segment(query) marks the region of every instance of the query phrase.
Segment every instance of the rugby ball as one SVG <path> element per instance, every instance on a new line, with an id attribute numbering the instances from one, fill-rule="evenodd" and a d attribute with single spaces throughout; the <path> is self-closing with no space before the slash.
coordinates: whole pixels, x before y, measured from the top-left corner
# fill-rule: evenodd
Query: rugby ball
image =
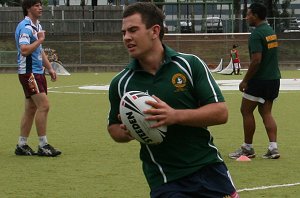
<path id="1" fill-rule="evenodd" d="M 132 136 L 137 140 L 142 143 L 147 144 L 159 144 L 164 140 L 165 134 L 167 131 L 167 127 L 163 126 L 156 128 L 151 128 L 149 127 L 157 121 L 149 121 L 145 120 L 146 115 L 142 112 L 153 107 L 145 103 L 145 101 L 157 101 L 148 94 L 144 92 L 138 91 L 131 91 L 126 93 L 125 93 L 121 99 L 120 104 L 120 115 L 122 122 L 127 128 Z"/>

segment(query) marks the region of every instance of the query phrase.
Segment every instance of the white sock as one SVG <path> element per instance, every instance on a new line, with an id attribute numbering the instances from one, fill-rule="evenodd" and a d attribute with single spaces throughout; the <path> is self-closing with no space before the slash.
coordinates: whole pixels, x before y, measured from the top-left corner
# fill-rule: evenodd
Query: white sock
<path id="1" fill-rule="evenodd" d="M 278 147 L 277 142 L 269 142 L 269 146 L 268 149 L 271 150 L 279 148 Z"/>
<path id="2" fill-rule="evenodd" d="M 45 136 L 39 136 L 39 146 L 42 147 L 46 145 L 47 143 L 48 145 L 47 137 Z"/>
<path id="3" fill-rule="evenodd" d="M 27 137 L 19 136 L 18 144 L 19 146 L 23 146 L 23 145 L 27 144 Z"/>
<path id="4" fill-rule="evenodd" d="M 253 146 L 252 144 L 251 144 L 243 143 L 242 146 L 249 150 L 254 147 Z"/>

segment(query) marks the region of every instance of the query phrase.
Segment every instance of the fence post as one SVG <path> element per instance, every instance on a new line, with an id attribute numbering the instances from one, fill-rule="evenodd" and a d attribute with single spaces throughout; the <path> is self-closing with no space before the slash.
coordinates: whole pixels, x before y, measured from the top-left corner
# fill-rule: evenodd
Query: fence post
<path id="1" fill-rule="evenodd" d="M 81 24 L 80 26 L 81 22 L 80 21 L 82 20 L 78 20 L 79 24 L 78 23 L 79 30 L 78 34 L 79 32 L 79 59 L 80 57 L 79 64 L 83 63 L 82 62 L 82 52 L 81 37 Z"/>

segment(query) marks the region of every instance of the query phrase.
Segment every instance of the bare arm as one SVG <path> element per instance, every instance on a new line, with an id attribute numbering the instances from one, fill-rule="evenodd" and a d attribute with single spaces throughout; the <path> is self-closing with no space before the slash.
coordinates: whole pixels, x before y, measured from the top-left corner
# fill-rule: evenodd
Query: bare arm
<path id="1" fill-rule="evenodd" d="M 125 143 L 130 141 L 134 139 L 129 133 L 124 124 L 111 124 L 113 125 L 109 125 L 107 128 L 108 131 L 113 140 L 120 143 Z"/>
<path id="2" fill-rule="evenodd" d="M 52 68 L 51 64 L 48 59 L 47 56 L 44 51 L 42 51 L 42 55 L 43 65 L 46 69 L 51 70 Z"/>
<path id="3" fill-rule="evenodd" d="M 154 98 L 159 102 L 147 101 L 148 104 L 155 108 L 147 110 L 143 113 L 150 114 L 152 115 L 148 117 L 147 116 L 147 120 L 158 120 L 158 122 L 151 127 L 158 127 L 164 125 L 169 125 L 176 124 L 192 126 L 197 127 L 204 127 L 226 123 L 228 118 L 228 111 L 226 106 L 224 102 L 214 103 L 203 106 L 196 109 L 174 109 L 158 98 L 154 96 Z"/>
<path id="4" fill-rule="evenodd" d="M 51 80 L 54 81 L 58 80 L 57 79 L 57 76 L 55 71 L 52 67 L 51 64 L 48 59 L 44 51 L 42 51 L 43 66 L 47 69 L 48 69 L 49 75 L 51 76 Z"/>
<path id="5" fill-rule="evenodd" d="M 240 84 L 239 86 L 239 90 L 242 92 L 244 92 L 245 89 L 247 89 L 247 84 L 249 80 L 253 77 L 259 68 L 262 57 L 262 53 L 258 52 L 260 53 L 254 53 L 251 55 L 251 59 L 249 67 L 247 72 L 244 78 Z"/>
<path id="6" fill-rule="evenodd" d="M 33 51 L 37 49 L 44 41 L 45 37 L 45 32 L 43 31 L 37 33 L 38 35 L 38 39 L 31 44 L 25 45 L 20 45 L 21 54 L 24 56 L 27 56 L 33 53 Z"/>

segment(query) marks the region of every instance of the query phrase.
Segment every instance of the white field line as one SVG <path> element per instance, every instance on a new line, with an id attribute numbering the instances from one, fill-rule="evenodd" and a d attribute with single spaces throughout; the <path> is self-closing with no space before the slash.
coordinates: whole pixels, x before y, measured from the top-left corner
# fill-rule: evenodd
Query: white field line
<path id="1" fill-rule="evenodd" d="M 78 87 L 81 85 L 69 85 L 71 86 L 67 86 L 53 87 L 48 87 L 48 90 L 54 89 L 67 88 L 74 87 Z"/>
<path id="2" fill-rule="evenodd" d="M 286 184 L 282 184 L 276 185 L 266 186 L 256 187 L 250 188 L 246 188 L 238 190 L 236 191 L 238 192 L 251 191 L 262 190 L 274 188 L 278 188 L 287 187 L 300 185 L 300 182 L 296 182 L 298 183 Z"/>
<path id="3" fill-rule="evenodd" d="M 88 95 L 100 95 L 104 94 L 104 95 L 108 93 L 104 92 L 105 93 L 97 92 L 88 92 L 72 91 L 58 91 L 57 89 L 71 88 L 76 87 L 80 89 L 91 90 L 98 90 L 96 89 L 92 89 L 94 88 L 89 89 L 89 87 L 94 87 L 97 85 L 71 85 L 67 86 L 53 87 L 48 87 L 48 92 L 51 93 L 69 94 Z M 104 85 L 107 86 L 109 85 Z M 100 87 L 102 86 L 97 86 Z M 85 88 L 86 87 L 88 88 Z"/>
<path id="4" fill-rule="evenodd" d="M 280 82 L 280 89 L 281 91 L 286 90 L 300 90 L 300 79 L 281 79 Z M 241 80 L 216 80 L 216 81 L 219 86 L 221 90 L 239 90 L 239 82 L 240 84 Z"/>
<path id="5" fill-rule="evenodd" d="M 98 93 L 83 92 L 75 92 L 61 91 L 49 91 L 47 92 L 56 93 L 67 94 L 71 94 L 86 95 L 97 95 L 104 94 L 104 95 L 108 93 L 102 93 L 96 92 Z"/>
<path id="6" fill-rule="evenodd" d="M 80 90 L 103 91 L 107 91 L 109 89 L 109 85 L 97 85 L 93 84 L 95 85 L 75 85 L 56 87 L 50 87 L 48 88 L 49 92 L 57 93 L 76 94 L 106 94 L 106 92 L 105 93 L 93 92 L 95 93 L 89 92 L 91 93 L 85 92 L 81 92 Z M 300 79 L 281 79 L 280 92 L 281 93 L 297 93 L 300 89 Z M 217 82 L 220 88 L 223 92 L 225 94 L 233 94 L 233 92 L 226 92 L 229 91 L 238 91 L 238 87 L 241 80 L 219 80 L 215 81 Z M 73 87 L 77 87 L 80 91 L 67 91 L 59 90 L 57 89 L 71 88 L 75 88 Z"/>
<path id="7" fill-rule="evenodd" d="M 233 92 L 226 90 L 227 91 L 223 91 L 222 93 L 223 95 L 227 95 L 236 94 L 234 95 L 240 94 L 242 96 L 243 93 L 242 92 L 238 92 L 237 90 L 234 92 Z M 300 92 L 296 90 L 290 91 L 285 91 L 287 90 L 283 91 L 279 91 L 280 94 L 285 94 L 289 93 L 287 94 L 294 93 L 292 94 L 298 93 Z"/>
<path id="8" fill-rule="evenodd" d="M 72 94 L 77 95 L 75 94 L 82 95 L 104 95 L 108 94 L 106 90 L 106 92 L 76 92 L 64 91 L 60 91 L 48 90 L 48 93 L 52 93 L 65 94 Z M 289 93 L 289 94 L 294 93 L 299 93 L 299 91 L 280 91 L 280 94 L 284 94 Z M 228 95 L 235 94 L 236 96 L 237 92 L 233 92 L 225 91 L 224 90 L 223 95 Z M 241 96 L 242 98 L 242 94 L 241 92 Z"/>

